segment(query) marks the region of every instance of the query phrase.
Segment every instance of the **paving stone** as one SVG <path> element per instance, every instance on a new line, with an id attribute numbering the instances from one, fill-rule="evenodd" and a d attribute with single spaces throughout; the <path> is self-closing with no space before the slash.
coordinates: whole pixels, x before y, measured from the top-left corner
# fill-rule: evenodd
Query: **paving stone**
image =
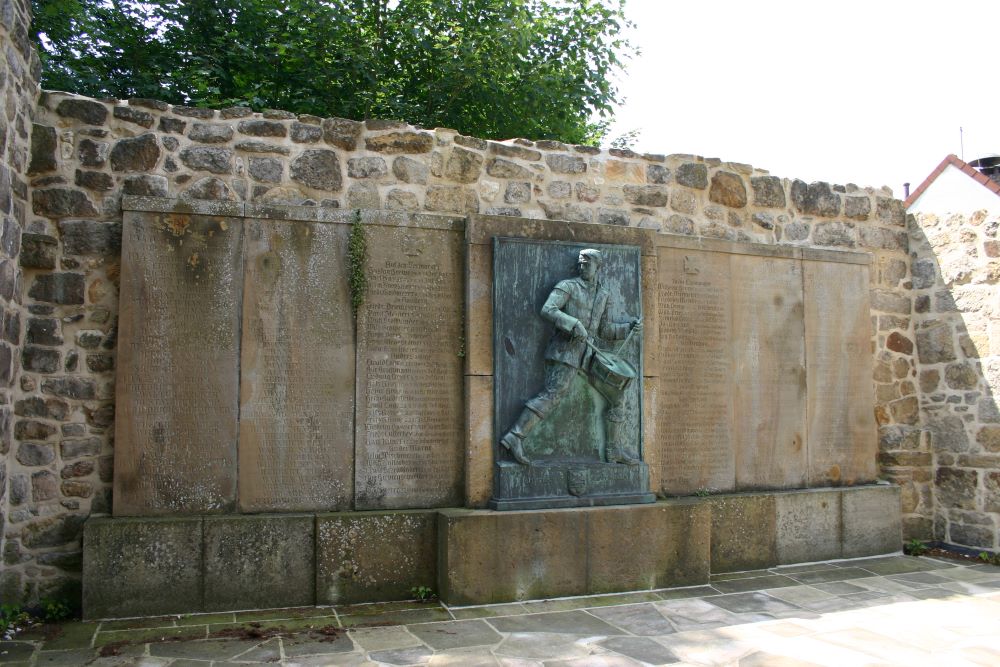
<path id="1" fill-rule="evenodd" d="M 273 638 L 233 657 L 241 662 L 258 662 L 262 663 L 277 662 L 281 656 L 281 639 L 277 638 Z"/>
<path id="2" fill-rule="evenodd" d="M 705 600 L 696 599 L 669 601 L 655 604 L 662 614 L 669 619 L 678 630 L 687 630 L 719 627 L 724 625 L 731 624 L 738 620 L 733 614 L 709 602 L 713 597 Z"/>
<path id="3" fill-rule="evenodd" d="M 778 575 L 765 576 L 712 582 L 713 587 L 722 593 L 732 593 L 761 590 L 769 588 L 776 588 L 784 586 L 795 586 L 800 583 L 789 577 Z"/>
<path id="4" fill-rule="evenodd" d="M 494 628 L 501 632 L 550 632 L 583 635 L 611 635 L 622 634 L 620 630 L 583 611 L 571 611 L 496 618 L 487 620 Z"/>
<path id="5" fill-rule="evenodd" d="M 599 645 L 633 659 L 656 665 L 673 663 L 679 660 L 673 653 L 662 645 L 650 639 L 643 637 L 615 637 L 602 641 Z"/>
<path id="6" fill-rule="evenodd" d="M 829 600 L 837 596 L 813 586 L 801 585 L 803 586 L 786 587 L 764 591 L 767 594 L 778 599 L 801 607 L 803 604 Z"/>
<path id="7" fill-rule="evenodd" d="M 0 663 L 9 663 L 29 660 L 34 652 L 34 647 L 31 643 L 15 641 L 0 641 Z"/>
<path id="8" fill-rule="evenodd" d="M 763 593 L 755 592 L 753 593 L 741 593 L 711 597 L 708 602 L 734 613 L 776 613 L 796 611 L 798 607 Z"/>
<path id="9" fill-rule="evenodd" d="M 60 633 L 52 638 L 46 640 L 44 646 L 45 650 L 55 650 L 78 649 L 89 647 L 99 626 L 95 623 L 69 622 L 59 624 Z"/>
<path id="10" fill-rule="evenodd" d="M 790 576 L 798 582 L 809 584 L 822 583 L 868 577 L 871 573 L 860 568 L 841 568 L 834 570 L 827 570 L 799 573 Z"/>
<path id="11" fill-rule="evenodd" d="M 393 665 L 407 665 L 422 664 L 434 653 L 429 649 L 423 646 L 417 646 L 408 648 L 395 649 L 373 652 L 369 654 L 370 659 L 382 663 Z"/>
<path id="12" fill-rule="evenodd" d="M 635 635 L 652 636 L 671 634 L 676 631 L 674 627 L 660 612 L 658 608 L 651 604 L 637 604 L 611 607 L 591 610 L 591 614 Z"/>
<path id="13" fill-rule="evenodd" d="M 375 627 L 353 629 L 349 630 L 349 636 L 358 646 L 367 651 L 386 650 L 420 645 L 420 641 L 403 627 Z"/>
<path id="14" fill-rule="evenodd" d="M 905 574 L 895 575 L 887 578 L 892 580 L 907 584 L 918 584 L 922 587 L 944 583 L 947 583 L 947 578 L 925 572 L 914 572 Z"/>
<path id="15" fill-rule="evenodd" d="M 928 560 L 909 557 L 890 557 L 886 558 L 866 559 L 849 561 L 850 566 L 859 567 L 878 575 L 887 575 L 898 574 L 936 569 L 940 569 L 939 564 Z"/>
<path id="16" fill-rule="evenodd" d="M 432 623 L 410 626 L 409 631 L 429 646 L 436 650 L 470 647 L 497 644 L 504 638 L 484 621 L 480 620 L 466 620 L 440 623 Z"/>
<path id="17" fill-rule="evenodd" d="M 282 642 L 285 656 L 294 657 L 308 655 L 343 653 L 354 651 L 355 645 L 346 631 L 334 637 L 320 638 L 312 634 L 283 639 Z M 240 656 L 241 660 L 246 658 Z"/>
<path id="18" fill-rule="evenodd" d="M 242 640 L 201 640 L 203 641 L 171 642 L 150 645 L 150 655 L 162 657 L 187 658 L 206 660 L 225 660 L 246 652 L 257 646 L 257 642 Z"/>
<path id="19" fill-rule="evenodd" d="M 94 649 L 86 648 L 87 649 L 64 650 L 43 651 L 39 653 L 34 664 L 39 666 L 56 667 L 76 667 L 87 664 L 94 657 L 96 653 Z"/>
<path id="20" fill-rule="evenodd" d="M 720 594 L 720 591 L 710 586 L 697 586 L 685 588 L 661 590 L 656 592 L 661 599 L 666 600 L 686 599 Z"/>
<path id="21" fill-rule="evenodd" d="M 376 615 L 346 616 L 340 616 L 341 623 L 346 627 L 381 624 L 401 624 L 422 623 L 452 620 L 446 610 L 439 608 L 433 608 L 380 613 Z"/>
<path id="22" fill-rule="evenodd" d="M 846 595 L 864 592 L 870 592 L 870 590 L 863 587 L 845 582 L 832 582 L 828 583 L 821 583 L 813 584 L 813 587 L 822 591 L 835 595 Z"/>
<path id="23" fill-rule="evenodd" d="M 452 615 L 459 620 L 483 618 L 513 615 L 525 613 L 525 607 L 519 603 L 511 603 L 476 607 L 456 608 L 450 609 Z"/>
<path id="24" fill-rule="evenodd" d="M 543 660 L 553 658 L 569 658 L 580 657 L 589 655 L 588 649 L 578 641 L 578 636 L 569 634 L 541 632 L 537 633 L 513 633 L 502 642 L 494 651 L 497 656 L 508 656 L 526 659 Z"/>

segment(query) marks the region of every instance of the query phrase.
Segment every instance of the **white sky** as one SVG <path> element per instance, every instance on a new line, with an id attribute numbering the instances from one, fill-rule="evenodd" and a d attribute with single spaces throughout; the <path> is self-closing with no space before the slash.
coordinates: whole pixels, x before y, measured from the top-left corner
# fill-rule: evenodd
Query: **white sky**
<path id="1" fill-rule="evenodd" d="M 632 37 L 643 53 L 626 63 L 626 72 L 618 84 L 627 101 L 617 114 L 610 138 L 632 129 L 642 130 L 634 148 L 642 152 L 695 154 L 751 164 L 782 177 L 889 188 L 901 198 L 906 180 L 913 190 L 949 152 L 962 157 L 959 127 L 964 129 L 964 159 L 1000 152 L 1000 0 L 867 0 L 841 0 L 830 2 L 766 0 L 628 0 L 626 12 L 637 25 Z"/>

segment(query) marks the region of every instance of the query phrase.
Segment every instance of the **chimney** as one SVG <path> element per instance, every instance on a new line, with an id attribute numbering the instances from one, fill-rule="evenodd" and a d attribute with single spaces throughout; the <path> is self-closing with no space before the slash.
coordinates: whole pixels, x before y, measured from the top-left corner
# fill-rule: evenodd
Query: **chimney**
<path id="1" fill-rule="evenodd" d="M 904 200 L 909 198 L 910 194 L 910 184 L 911 183 L 907 182 L 903 184 L 904 194 Z"/>

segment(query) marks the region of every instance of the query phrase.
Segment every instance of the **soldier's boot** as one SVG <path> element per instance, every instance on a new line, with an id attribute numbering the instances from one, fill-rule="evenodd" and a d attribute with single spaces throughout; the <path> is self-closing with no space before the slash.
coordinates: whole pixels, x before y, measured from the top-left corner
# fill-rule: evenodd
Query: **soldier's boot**
<path id="1" fill-rule="evenodd" d="M 523 441 L 529 432 L 541 421 L 541 417 L 530 409 L 525 408 L 512 428 L 500 439 L 500 444 L 507 449 L 517 462 L 523 465 L 530 465 L 530 460 L 524 452 Z"/>
<path id="2" fill-rule="evenodd" d="M 641 460 L 630 452 L 621 442 L 621 438 L 622 422 L 608 420 L 606 431 L 607 437 L 606 454 L 607 462 L 612 463 L 632 465 L 637 465 L 641 463 Z"/>

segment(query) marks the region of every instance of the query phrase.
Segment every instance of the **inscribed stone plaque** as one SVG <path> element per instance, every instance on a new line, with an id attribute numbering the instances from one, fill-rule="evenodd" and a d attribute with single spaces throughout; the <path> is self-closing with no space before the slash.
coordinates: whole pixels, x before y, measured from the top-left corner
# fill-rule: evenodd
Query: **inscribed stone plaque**
<path id="1" fill-rule="evenodd" d="M 799 260 L 733 254 L 730 259 L 733 284 L 733 348 L 734 370 L 732 381 L 736 391 L 734 402 L 734 431 L 736 447 L 736 480 L 738 489 L 793 488 L 805 486 L 806 477 L 806 374 L 804 342 L 802 267 Z"/>
<path id="2" fill-rule="evenodd" d="M 628 336 L 633 321 L 642 316 L 639 247 L 495 238 L 494 255 L 494 442 L 516 438 L 522 442 L 525 460 L 517 460 L 510 448 L 496 449 L 496 479 L 492 508 L 508 509 L 649 502 L 647 466 L 642 462 L 641 397 L 641 335 Z M 632 377 L 617 390 L 602 380 L 598 359 L 620 359 Z M 558 323 L 575 322 L 585 327 L 590 342 L 570 336 Z M 588 248 L 600 251 L 588 278 L 578 257 Z"/>
<path id="3" fill-rule="evenodd" d="M 117 381 L 114 510 L 116 516 L 221 512 L 234 510 L 237 475 L 237 440 L 240 307 L 242 286 L 242 224 L 233 218 L 172 213 L 126 212 L 124 216 Z"/>
<path id="4" fill-rule="evenodd" d="M 239 508 L 246 512 L 350 509 L 353 498 L 353 461 L 355 348 L 346 263 L 349 225 L 251 220 L 245 224 L 245 268 L 241 378 L 239 485 Z"/>
<path id="5" fill-rule="evenodd" d="M 870 352 L 870 314 L 868 302 L 868 269 L 865 265 L 804 261 L 806 355 L 809 378 L 808 399 L 809 486 L 850 485 L 874 481 L 877 474 L 876 457 L 877 434 L 872 407 L 872 356 Z"/>
<path id="6" fill-rule="evenodd" d="M 368 225 L 366 231 L 368 258 L 366 298 L 358 317 L 356 461 L 355 496 L 357 509 L 429 508 L 461 504 L 463 484 L 462 454 L 464 449 L 463 374 L 463 236 L 459 230 Z"/>
<path id="7" fill-rule="evenodd" d="M 735 488 L 735 456 L 732 419 L 734 386 L 733 378 L 730 256 L 726 254 L 660 247 L 659 251 L 657 292 L 660 348 L 660 388 L 657 418 L 657 442 L 659 449 L 661 491 L 668 495 L 689 494 L 699 490 L 730 491 Z"/>

